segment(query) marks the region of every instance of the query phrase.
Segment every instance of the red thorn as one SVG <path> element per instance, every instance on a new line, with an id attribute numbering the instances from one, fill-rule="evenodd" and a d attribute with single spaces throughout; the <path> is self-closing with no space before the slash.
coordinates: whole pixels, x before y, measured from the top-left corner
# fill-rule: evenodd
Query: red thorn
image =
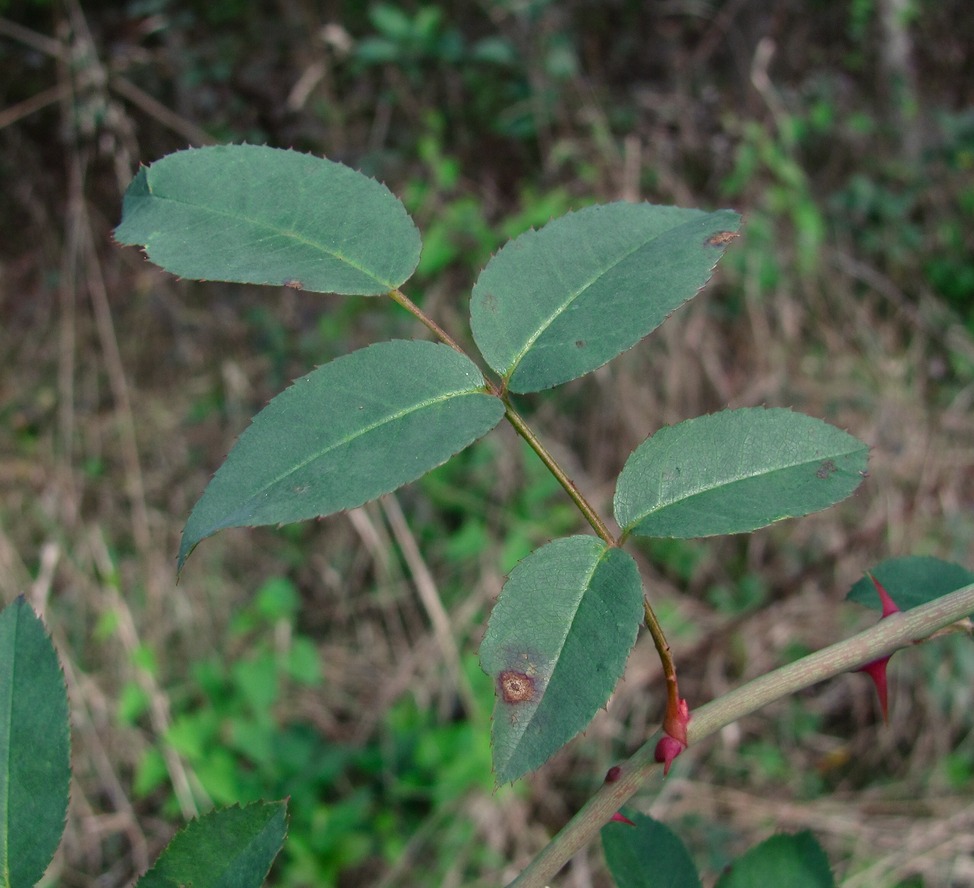
<path id="1" fill-rule="evenodd" d="M 883 715 L 884 722 L 888 724 L 888 706 L 887 667 L 890 657 L 888 656 L 863 665 L 858 671 L 866 673 L 872 680 L 875 686 Z"/>
<path id="2" fill-rule="evenodd" d="M 618 781 L 622 773 L 622 768 L 618 764 L 609 768 L 605 776 L 604 783 L 612 783 Z"/>
<path id="3" fill-rule="evenodd" d="M 886 618 L 892 614 L 900 612 L 900 608 L 896 604 L 881 583 L 871 574 L 866 573 L 872 581 L 878 593 L 882 606 L 882 618 Z"/>
<path id="4" fill-rule="evenodd" d="M 617 812 L 611 818 L 611 822 L 619 822 L 627 824 L 634 827 L 636 825 L 633 821 L 626 817 L 621 813 Z"/>
<path id="5" fill-rule="evenodd" d="M 667 775 L 673 760 L 685 749 L 687 745 L 667 734 L 660 739 L 656 747 L 654 757 L 656 762 L 664 764 L 664 776 Z"/>

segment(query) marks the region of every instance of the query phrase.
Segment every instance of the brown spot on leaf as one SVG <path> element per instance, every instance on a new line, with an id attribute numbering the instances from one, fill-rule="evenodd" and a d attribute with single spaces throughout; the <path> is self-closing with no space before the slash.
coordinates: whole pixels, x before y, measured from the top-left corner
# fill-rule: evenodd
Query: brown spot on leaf
<path id="1" fill-rule="evenodd" d="M 299 280 L 295 279 L 288 279 L 283 282 L 283 286 L 294 289 L 298 290 L 302 290 L 304 287 L 303 283 Z"/>
<path id="2" fill-rule="evenodd" d="M 816 472 L 816 477 L 824 481 L 839 469 L 831 458 L 822 462 Z"/>
<path id="3" fill-rule="evenodd" d="M 575 341 L 575 346 L 578 348 L 584 348 L 586 344 L 585 340 L 580 339 Z"/>
<path id="4" fill-rule="evenodd" d="M 533 677 L 523 672 L 512 670 L 504 670 L 498 677 L 498 684 L 503 701 L 509 704 L 513 704 L 529 702 L 535 698 L 537 691 L 536 681 Z"/>
<path id="5" fill-rule="evenodd" d="M 713 234 L 705 240 L 705 244 L 709 246 L 725 246 L 730 243 L 740 235 L 736 232 L 732 231 L 720 231 Z"/>

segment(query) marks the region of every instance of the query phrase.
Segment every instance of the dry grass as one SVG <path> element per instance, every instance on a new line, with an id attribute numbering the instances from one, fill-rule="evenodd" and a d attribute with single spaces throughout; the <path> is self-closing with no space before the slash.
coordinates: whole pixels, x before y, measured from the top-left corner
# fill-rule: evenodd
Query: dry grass
<path id="1" fill-rule="evenodd" d="M 491 542 L 460 578 L 469 593 L 448 608 L 440 585 L 457 565 L 430 563 L 410 528 L 411 508 L 441 527 L 417 490 L 323 522 L 302 536 L 303 560 L 296 565 L 281 538 L 265 531 L 231 531 L 201 545 L 177 587 L 173 561 L 182 520 L 246 420 L 289 378 L 307 369 L 296 342 L 335 302 L 309 304 L 300 294 L 175 283 L 109 242 L 122 191 L 139 155 L 140 119 L 175 131 L 174 142 L 204 138 L 196 123 L 105 76 L 80 8 L 68 5 L 73 40 L 29 37 L 54 58 L 57 80 L 35 103 L 3 118 L 1 153 L 18 173 L 10 199 L 32 215 L 22 234 L 12 233 L 0 269 L 0 416 L 0 600 L 25 593 L 54 633 L 70 688 L 75 776 L 67 834 L 50 876 L 59 885 L 123 886 L 146 867 L 173 831 L 153 800 L 133 801 L 132 776 L 143 751 L 164 733 L 187 668 L 221 645 L 230 619 L 268 576 L 293 575 L 303 593 L 302 629 L 315 639 L 329 675 L 319 694 L 302 694 L 287 705 L 335 742 L 362 743 L 373 737 L 389 707 L 405 693 L 444 716 L 470 694 L 457 663 L 476 643 L 499 585 L 506 519 L 502 504 L 522 482 L 514 437 L 497 432 L 499 466 L 486 508 Z M 531 401 L 535 424 L 582 488 L 607 512 L 614 478 L 630 450 L 657 426 L 725 406 L 790 405 L 846 428 L 873 446 L 870 477 L 853 499 L 826 513 L 740 538 L 712 541 L 685 589 L 668 566 L 642 558 L 644 575 L 661 609 L 689 628 L 673 636 L 685 696 L 700 702 L 777 665 L 794 643 L 819 648 L 869 620 L 839 605 L 851 582 L 885 556 L 924 552 L 968 562 L 974 533 L 974 383 L 941 379 L 949 353 L 974 361 L 974 341 L 921 285 L 907 295 L 847 244 L 831 243 L 815 276 L 786 279 L 774 294 L 762 294 L 749 268 L 724 272 L 719 285 L 669 321 L 650 341 L 584 380 Z M 917 873 L 931 886 L 973 885 L 970 799 L 950 795 L 936 760 L 971 736 L 969 655 L 937 665 L 913 652 L 897 658 L 892 723 L 880 728 L 869 688 L 854 675 L 805 695 L 800 707 L 816 719 L 814 728 L 794 737 L 795 708 L 786 702 L 734 725 L 697 752 L 645 809 L 674 822 L 691 813 L 722 825 L 738 849 L 778 828 L 812 828 L 850 886 L 889 885 Z M 652 646 L 643 638 L 616 695 L 585 736 L 532 778 L 524 795 L 471 793 L 448 816 L 474 822 L 478 839 L 511 863 L 503 878 L 513 876 L 599 781 L 605 768 L 654 728 L 661 712 L 662 684 Z M 731 615 L 709 604 L 707 590 L 745 574 L 764 578 L 766 607 Z M 182 815 L 191 817 L 210 802 L 190 768 L 171 750 L 165 762 Z M 418 836 L 397 868 L 368 874 L 372 884 L 421 884 L 422 855 L 436 849 L 435 836 Z M 38 160 L 26 120 L 50 101 L 70 138 Z M 758 740 L 778 744 L 789 777 L 740 775 L 743 749 Z M 115 709 L 123 686 L 134 681 L 149 695 L 152 707 L 139 728 L 119 727 Z M 245 308 L 265 304 L 285 335 L 283 356 L 263 347 Z M 605 170 L 605 198 L 637 190 L 639 154 L 627 141 L 621 178 Z M 590 849 L 563 876 L 565 886 L 606 885 L 597 849 Z M 375 304 L 353 336 L 417 333 Z M 823 794 L 809 799 L 802 774 L 817 774 Z M 712 309 L 729 298 L 743 307 L 733 318 Z M 87 66 L 68 68 L 71 49 L 89 54 Z M 158 669 L 138 665 L 144 648 L 156 653 Z M 86 129 L 84 113 L 97 104 L 99 124 Z M 325 343 L 337 353 L 359 343 Z"/>

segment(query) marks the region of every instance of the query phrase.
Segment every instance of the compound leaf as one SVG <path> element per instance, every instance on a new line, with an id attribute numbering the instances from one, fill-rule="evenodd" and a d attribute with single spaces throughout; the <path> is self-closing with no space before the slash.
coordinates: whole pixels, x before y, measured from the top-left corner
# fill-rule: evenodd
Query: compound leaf
<path id="1" fill-rule="evenodd" d="M 140 169 L 124 195 L 122 220 L 114 235 L 123 244 L 144 245 L 147 258 L 172 273 L 189 278 L 290 286 L 311 291 L 358 295 L 379 295 L 400 286 L 414 272 L 420 253 L 420 235 L 401 203 L 385 186 L 346 166 L 310 155 L 263 146 L 229 145 L 179 151 Z"/>
<path id="2" fill-rule="evenodd" d="M 617 822 L 608 823 L 600 830 L 606 862 L 617 888 L 701 888 L 701 882 L 695 866 L 684 844 L 677 835 L 664 824 L 646 815 L 626 810 L 626 815 L 634 825 Z"/>
<path id="3" fill-rule="evenodd" d="M 669 314 L 696 294 L 708 280 L 715 265 L 740 225 L 740 217 L 730 209 L 710 213 L 698 210 L 622 202 L 590 207 L 554 220 L 538 231 L 529 231 L 505 245 L 485 267 L 474 288 L 470 306 L 473 335 L 487 363 L 502 376 L 512 392 L 533 392 L 574 379 L 606 363 L 658 327 Z"/>
<path id="4" fill-rule="evenodd" d="M 785 409 L 751 408 L 719 412 L 660 429 L 630 455 L 618 480 L 614 503 L 615 515 L 624 532 L 644 536 L 680 538 L 747 532 L 785 518 L 804 515 L 830 506 L 851 494 L 861 483 L 867 463 L 868 447 L 847 433 L 820 420 Z"/>
<path id="5" fill-rule="evenodd" d="M 55 853 L 64 828 L 68 802 L 70 775 L 70 744 L 67 690 L 54 647 L 40 619 L 22 597 L 0 612 L 0 790 L 0 883 L 7 888 L 29 888 L 40 880 Z"/>
<path id="6" fill-rule="evenodd" d="M 590 536 L 575 536 L 551 542 L 524 558 L 512 572 L 491 615 L 480 653 L 482 669 L 495 680 L 496 700 L 492 732 L 494 764 L 498 782 L 509 782 L 544 763 L 554 752 L 587 726 L 599 708 L 604 706 L 621 675 L 643 616 L 642 587 L 633 557 Z"/>
<path id="7" fill-rule="evenodd" d="M 213 811 L 191 822 L 174 837 L 153 866 L 136 884 L 136 888 L 185 888 L 189 886 L 206 886 L 210 888 L 260 888 L 286 836 L 286 803 L 261 801 L 242 807 L 237 806 Z"/>
<path id="8" fill-rule="evenodd" d="M 444 345 L 422 341 L 389 341 L 361 349 L 312 371 L 269 402 L 240 438 L 194 508 L 185 527 L 179 555 L 180 568 L 196 543 L 223 528 L 285 523 L 322 516 L 360 505 L 418 478 L 488 432 L 504 416 L 503 402 L 486 392 L 483 377 L 471 360 Z"/>

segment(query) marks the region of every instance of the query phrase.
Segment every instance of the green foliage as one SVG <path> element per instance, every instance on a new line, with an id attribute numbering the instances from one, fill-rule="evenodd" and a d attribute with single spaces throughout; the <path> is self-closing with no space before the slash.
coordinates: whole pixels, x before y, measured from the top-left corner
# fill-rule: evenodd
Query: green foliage
<path id="1" fill-rule="evenodd" d="M 472 291 L 470 331 L 495 379 L 486 378 L 452 338 L 398 289 L 415 270 L 420 246 L 416 228 L 398 200 L 377 183 L 334 163 L 266 148 L 228 146 L 173 155 L 139 173 L 126 196 L 118 240 L 145 245 L 149 257 L 178 274 L 362 295 L 385 293 L 426 325 L 443 343 L 389 341 L 341 357 L 305 376 L 270 402 L 240 439 L 190 515 L 180 551 L 180 567 L 197 542 L 224 527 L 292 522 L 351 508 L 415 480 L 476 441 L 506 417 L 597 533 L 556 539 L 527 554 L 513 569 L 491 616 L 479 659 L 496 695 L 491 752 L 498 783 L 512 781 L 540 765 L 588 725 L 618 683 L 642 621 L 651 629 L 669 683 L 664 739 L 679 751 L 687 745 L 688 710 L 678 693 L 672 659 L 633 558 L 620 548 L 630 535 L 688 538 L 743 532 L 825 508 L 852 494 L 865 474 L 868 448 L 850 435 L 808 416 L 777 408 L 726 411 L 661 429 L 634 451 L 619 477 L 614 504 L 621 535 L 615 536 L 516 410 L 511 393 L 534 393 L 596 370 L 651 332 L 703 286 L 740 225 L 738 214 L 621 203 L 583 209 L 516 237 L 489 260 Z M 167 740 L 196 765 L 200 781 L 218 800 L 241 795 L 239 756 L 263 770 L 298 762 L 312 822 L 332 825 L 324 834 L 311 828 L 290 877 L 307 878 L 320 857 L 346 862 L 364 859 L 369 846 L 357 825 L 383 837 L 383 819 L 357 792 L 322 810 L 327 785 L 350 765 L 368 774 L 368 760 L 273 718 L 284 678 L 314 685 L 321 677 L 314 651 L 297 640 L 286 658 L 265 645 L 225 670 L 216 662 L 198 675 L 214 707 L 176 718 Z M 737 861 L 719 884 L 832 885 L 827 862 L 810 836 L 772 838 Z M 440 24 L 435 10 L 423 9 L 412 19 L 392 7 L 376 6 L 371 15 L 387 40 L 369 49 L 377 61 L 405 48 L 417 59 L 427 53 Z M 756 144 L 761 163 L 774 163 L 785 196 L 808 192 L 790 151 L 803 135 L 791 120 L 782 132 L 786 155 Z M 810 235 L 801 255 L 816 259 L 822 223 L 810 199 L 795 206 L 781 195 L 775 213 L 789 205 L 796 228 Z M 646 884 L 640 854 L 610 832 L 608 845 L 629 885 Z M 295 598 L 281 585 L 263 590 L 258 618 L 294 620 Z M 431 802 L 441 813 L 472 772 L 461 762 Z M 443 182 L 455 181 L 456 170 L 433 142 L 428 160 Z M 672 872 L 694 884 L 685 856 L 673 850 Z M 443 768 L 438 747 L 418 760 Z M 343 852 L 332 845 L 354 823 Z M 434 268 L 453 259 L 441 244 Z"/>
<path id="2" fill-rule="evenodd" d="M 66 819 L 70 774 L 70 746 L 67 690 L 54 647 L 42 624 L 22 597 L 0 612 L 0 787 L 0 884 L 5 888 L 31 888 L 42 878 L 60 841 Z M 162 853 L 151 870 L 138 881 L 138 888 L 177 888 L 191 884 L 225 888 L 259 888 L 283 842 L 286 830 L 286 802 L 264 803 L 215 811 L 186 827 Z"/>
<path id="3" fill-rule="evenodd" d="M 486 361 L 500 376 L 509 390 L 522 393 L 536 391 L 569 381 L 601 366 L 642 339 L 705 284 L 722 252 L 738 230 L 740 218 L 730 210 L 713 213 L 622 202 L 585 209 L 559 218 L 537 232 L 529 231 L 506 245 L 485 267 L 474 288 L 471 303 L 471 330 Z"/>
<path id="4" fill-rule="evenodd" d="M 642 616 L 642 593 L 638 570 L 631 556 L 588 536 L 576 536 L 550 542 L 521 561 L 511 574 L 492 613 L 481 649 L 481 665 L 497 684 L 498 696 L 493 723 L 494 761 L 498 782 L 508 782 L 541 765 L 561 746 L 586 727 L 597 710 L 604 704 L 621 676 Z"/>
<path id="5" fill-rule="evenodd" d="M 342 874 L 375 860 L 396 862 L 403 853 L 407 838 L 433 829 L 436 843 L 464 848 L 469 842 L 469 824 L 450 816 L 472 792 L 492 793 L 490 740 L 484 728 L 493 696 L 492 684 L 472 656 L 463 659 L 464 678 L 473 689 L 477 710 L 466 720 L 444 721 L 405 694 L 385 715 L 374 736 L 355 744 L 334 742 L 323 736 L 319 728 L 294 712 L 293 700 L 304 689 L 317 689 L 326 678 L 312 641 L 296 625 L 298 598 L 293 584 L 283 577 L 269 578 L 249 605 L 235 616 L 228 635 L 211 658 L 190 665 L 193 683 L 175 698 L 172 728 L 143 758 L 136 780 L 140 796 L 164 791 L 168 778 L 162 753 L 166 745 L 183 757 L 208 796 L 220 805 L 286 796 L 289 800 L 289 837 L 273 873 L 278 886 L 336 885 Z M 451 862 L 445 858 L 428 863 L 430 880 Z M 174 798 L 167 796 L 166 807 L 172 814 L 178 810 Z"/>
<path id="6" fill-rule="evenodd" d="M 618 888 L 700 888 L 701 882 L 694 864 L 683 842 L 665 824 L 640 813 L 626 811 L 626 816 L 632 821 L 632 825 L 623 822 L 609 823 L 602 829 L 601 836 L 606 862 Z"/>
<path id="7" fill-rule="evenodd" d="M 292 522 L 355 507 L 419 477 L 491 430 L 503 416 L 503 405 L 484 391 L 485 383 L 474 363 L 446 346 L 418 341 L 394 341 L 377 344 L 336 360 L 308 374 L 271 401 L 240 438 L 188 520 L 180 549 L 180 566 L 199 541 L 222 528 Z M 431 439 L 430 428 L 440 433 Z"/>
<path id="8" fill-rule="evenodd" d="M 606 861 L 618 888 L 699 888 L 701 881 L 696 868 L 683 842 L 663 824 L 644 814 L 625 812 L 631 823 L 610 823 L 602 828 L 602 840 Z M 717 881 L 717 888 L 752 888 L 756 886 L 786 885 L 798 888 L 834 888 L 835 884 L 825 852 L 809 832 L 776 835 L 755 846 L 730 863 Z"/>
<path id="9" fill-rule="evenodd" d="M 384 186 L 340 164 L 295 152 L 250 145 L 213 147 L 179 152 L 141 169 L 125 194 L 123 220 L 114 233 L 119 243 L 144 245 L 148 258 L 170 272 L 185 277 L 284 286 L 312 291 L 375 296 L 401 285 L 413 272 L 419 259 L 420 237 L 400 202 Z"/>
<path id="10" fill-rule="evenodd" d="M 751 849 L 731 864 L 730 868 L 718 879 L 716 888 L 750 888 L 757 885 L 787 885 L 796 888 L 834 888 L 835 882 L 825 852 L 809 831 L 792 835 L 775 835 Z"/>
<path id="11" fill-rule="evenodd" d="M 212 812 L 189 824 L 175 836 L 154 865 L 136 884 L 136 888 L 182 888 L 189 885 L 198 885 L 210 888 L 260 888 L 284 840 L 286 832 L 286 803 L 257 802 L 244 807 L 234 807 Z"/>
<path id="12" fill-rule="evenodd" d="M 70 762 L 67 690 L 54 648 L 42 623 L 22 597 L 0 612 L 0 884 L 5 888 L 30 888 L 41 878 L 59 844 L 67 811 Z"/>
<path id="13" fill-rule="evenodd" d="M 908 610 L 943 596 L 974 582 L 974 573 L 961 565 L 926 556 L 909 556 L 886 559 L 869 572 L 886 590 L 901 610 Z M 881 603 L 871 576 L 865 576 L 855 583 L 848 594 L 847 599 L 877 610 L 881 609 Z"/>
<path id="14" fill-rule="evenodd" d="M 624 532 L 645 536 L 689 538 L 751 531 L 784 518 L 799 516 L 828 507 L 850 495 L 860 484 L 867 468 L 868 447 L 850 435 L 817 419 L 783 409 L 756 408 L 724 411 L 661 429 L 632 453 L 619 478 L 615 499 L 615 515 Z"/>

